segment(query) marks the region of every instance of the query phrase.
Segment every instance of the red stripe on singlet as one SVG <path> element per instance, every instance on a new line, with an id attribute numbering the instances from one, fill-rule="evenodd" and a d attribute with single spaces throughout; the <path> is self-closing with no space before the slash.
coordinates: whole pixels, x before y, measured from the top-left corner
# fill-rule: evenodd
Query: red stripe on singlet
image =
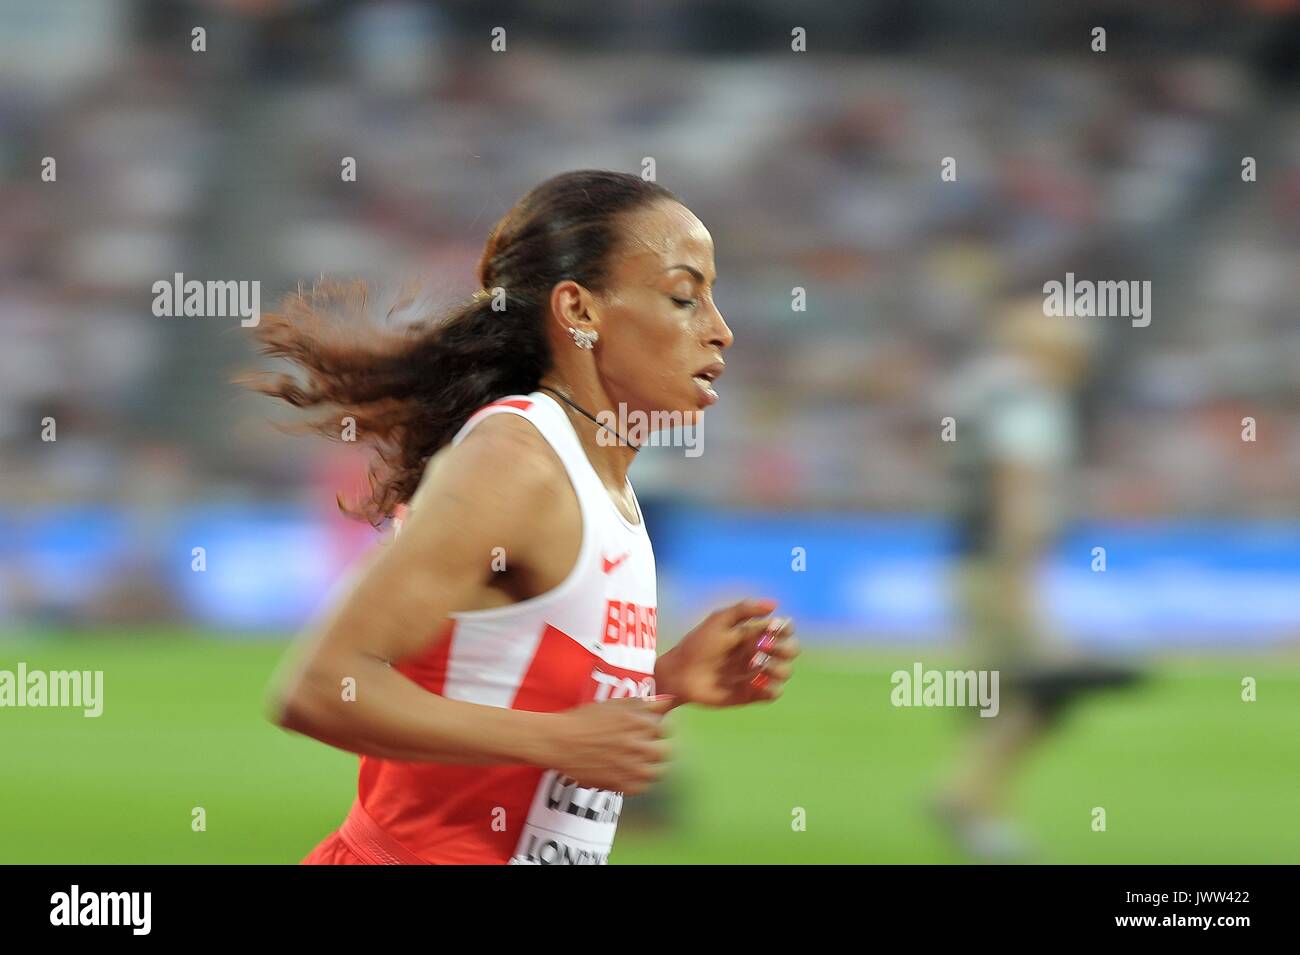
<path id="1" fill-rule="evenodd" d="M 527 410 L 534 403 L 529 399 L 503 399 L 484 406 L 484 409 L 499 406 L 506 406 L 522 410 Z"/>

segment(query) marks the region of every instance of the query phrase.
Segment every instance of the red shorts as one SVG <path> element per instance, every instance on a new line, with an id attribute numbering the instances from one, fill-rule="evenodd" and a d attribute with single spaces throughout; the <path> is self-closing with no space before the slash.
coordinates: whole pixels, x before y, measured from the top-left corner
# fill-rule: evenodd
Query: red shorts
<path id="1" fill-rule="evenodd" d="M 337 831 L 328 836 L 309 853 L 299 864 L 304 865 L 366 865 L 367 863 L 348 847 Z"/>
<path id="2" fill-rule="evenodd" d="M 430 864 L 416 855 L 375 824 L 358 800 L 354 805 L 340 829 L 329 835 L 299 863 L 305 865 L 357 865 Z"/>

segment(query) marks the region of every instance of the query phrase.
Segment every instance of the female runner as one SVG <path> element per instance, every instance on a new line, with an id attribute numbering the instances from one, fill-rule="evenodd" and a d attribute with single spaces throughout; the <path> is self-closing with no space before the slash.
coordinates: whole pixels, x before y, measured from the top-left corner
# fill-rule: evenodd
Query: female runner
<path id="1" fill-rule="evenodd" d="M 730 706 L 777 699 L 798 651 L 789 619 L 773 619 L 774 601 L 750 599 L 714 612 L 666 653 L 657 655 L 655 562 L 627 472 L 638 449 L 616 422 L 653 422 L 655 412 L 678 412 L 689 424 L 718 399 L 714 387 L 733 336 L 711 298 L 715 272 L 711 234 L 668 190 L 630 174 L 578 170 L 537 185 L 495 225 L 478 266 L 482 290 L 446 320 L 399 334 L 342 327 L 325 320 L 319 297 L 299 294 L 258 328 L 266 353 L 292 360 L 302 377 L 276 376 L 256 387 L 299 407 L 320 408 L 317 429 L 336 436 L 345 415 L 376 449 L 369 499 L 358 510 L 374 522 L 400 515 L 400 531 L 367 560 L 329 614 L 298 642 L 271 698 L 278 725 L 361 755 L 357 799 L 343 824 L 302 861 L 309 864 L 606 863 L 625 793 L 639 793 L 661 775 L 668 757 L 662 716 L 676 705 Z"/>

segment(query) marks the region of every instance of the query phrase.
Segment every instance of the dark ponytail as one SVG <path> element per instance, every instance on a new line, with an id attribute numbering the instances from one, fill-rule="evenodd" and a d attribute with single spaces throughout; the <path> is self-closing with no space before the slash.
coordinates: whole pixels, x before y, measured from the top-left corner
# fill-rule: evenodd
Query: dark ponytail
<path id="1" fill-rule="evenodd" d="M 429 458 L 446 444 L 475 410 L 507 394 L 532 392 L 552 363 L 544 324 L 553 286 L 569 278 L 593 291 L 603 291 L 610 255 L 619 238 L 616 217 L 655 200 L 675 198 L 665 188 L 626 173 L 585 170 L 558 175 L 534 187 L 493 227 L 477 269 L 482 288 L 472 300 L 441 319 L 427 319 L 397 331 L 362 322 L 369 292 L 364 282 L 326 282 L 288 295 L 277 313 L 264 316 L 256 331 L 264 354 L 291 360 L 302 375 L 262 375 L 245 380 L 252 388 L 300 407 L 330 409 L 307 424 L 308 429 L 339 440 L 344 415 L 355 418 L 357 436 L 376 450 L 370 469 L 370 498 L 357 503 L 339 501 L 342 510 L 377 525 L 414 494 Z"/>

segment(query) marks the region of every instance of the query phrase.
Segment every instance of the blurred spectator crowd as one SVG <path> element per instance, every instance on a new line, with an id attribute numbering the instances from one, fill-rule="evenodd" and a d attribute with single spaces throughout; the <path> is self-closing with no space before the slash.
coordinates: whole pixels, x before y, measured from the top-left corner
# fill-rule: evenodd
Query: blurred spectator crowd
<path id="1" fill-rule="evenodd" d="M 699 459 L 662 447 L 643 457 L 633 475 L 643 493 L 784 509 L 937 510 L 949 476 L 939 438 L 945 380 L 983 343 L 989 322 L 1007 300 L 1066 274 L 1154 283 L 1151 326 L 1095 317 L 1101 342 L 1083 401 L 1082 508 L 1099 517 L 1294 513 L 1300 469 L 1300 267 L 1300 109 L 1293 91 L 1257 63 L 1258 31 L 1225 31 L 1221 42 L 1164 50 L 1154 36 L 1112 30 L 1106 54 L 1089 50 L 1089 18 L 1061 18 L 1046 42 L 1013 54 L 946 33 L 930 42 L 923 23 L 885 49 L 820 52 L 815 28 L 806 53 L 790 52 L 788 16 L 760 43 L 714 56 L 685 23 L 611 3 L 608 35 L 595 20 L 577 40 L 534 14 L 493 53 L 490 21 L 458 4 L 241 3 L 173 5 L 81 0 L 45 5 L 0 2 L 0 187 L 5 213 L 0 219 L 0 497 L 8 506 L 86 501 L 155 506 L 204 500 L 267 500 L 318 494 L 323 504 L 359 465 L 355 451 L 274 431 L 281 410 L 229 383 L 255 361 L 250 333 L 235 320 L 153 316 L 151 284 L 172 277 L 261 281 L 264 311 L 285 291 L 320 275 L 422 282 L 433 309 L 467 296 L 487 229 L 533 184 L 566 168 L 605 167 L 640 173 L 644 158 L 713 231 L 720 274 L 715 297 L 737 336 Z M 206 52 L 193 51 L 191 28 L 206 23 Z M 1257 441 L 1241 441 L 1242 417 L 1257 419 Z M 341 181 L 342 158 L 356 158 L 357 182 Z M 1242 158 L 1255 159 L 1258 181 L 1242 181 Z M 791 310 L 794 288 L 806 289 L 807 311 Z M 43 158 L 56 159 L 57 180 L 42 181 Z M 956 181 L 941 179 L 944 157 L 956 159 Z M 57 441 L 40 440 L 45 418 L 56 421 Z"/>

